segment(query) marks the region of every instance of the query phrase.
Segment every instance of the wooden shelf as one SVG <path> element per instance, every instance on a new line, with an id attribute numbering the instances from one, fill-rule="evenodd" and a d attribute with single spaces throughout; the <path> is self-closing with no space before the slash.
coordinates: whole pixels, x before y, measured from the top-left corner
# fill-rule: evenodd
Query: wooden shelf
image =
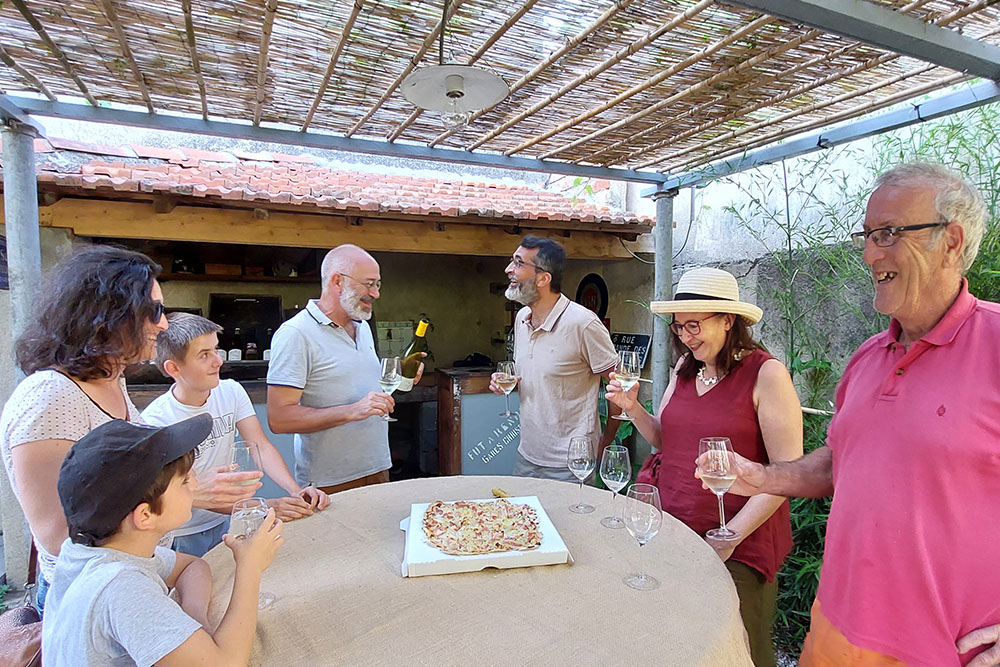
<path id="1" fill-rule="evenodd" d="M 314 276 L 281 277 L 271 276 L 213 275 L 178 273 L 161 273 L 158 278 L 159 281 L 164 282 L 172 280 L 183 281 L 201 281 L 234 282 L 277 283 L 311 283 L 319 285 L 319 278 Z"/>

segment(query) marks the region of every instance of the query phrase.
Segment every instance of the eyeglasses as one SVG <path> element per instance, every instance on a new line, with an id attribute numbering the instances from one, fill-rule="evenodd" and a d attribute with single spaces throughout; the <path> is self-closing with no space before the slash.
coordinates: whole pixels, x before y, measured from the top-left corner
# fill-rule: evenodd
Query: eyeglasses
<path id="1" fill-rule="evenodd" d="M 717 313 L 698 320 L 692 320 L 682 323 L 673 322 L 669 326 L 671 332 L 680 337 L 682 331 L 686 331 L 690 335 L 699 335 L 701 332 L 701 322 L 705 321 L 723 314 L 724 313 Z"/>
<path id="2" fill-rule="evenodd" d="M 511 263 L 515 265 L 515 267 L 519 269 L 528 266 L 533 268 L 537 271 L 546 271 L 538 265 L 527 262 L 515 256 L 511 258 L 509 264 Z"/>
<path id="3" fill-rule="evenodd" d="M 364 281 L 359 280 L 347 274 L 343 273 L 340 275 L 347 277 L 364 286 L 369 290 L 375 289 L 380 290 L 383 282 L 379 279 L 372 279 Z"/>
<path id="4" fill-rule="evenodd" d="M 151 301 L 149 307 L 150 307 L 149 316 L 150 319 L 153 324 L 158 324 L 160 321 L 164 314 L 164 303 L 157 301 Z"/>
<path id="5" fill-rule="evenodd" d="M 950 222 L 944 221 L 940 222 L 891 227 L 885 227 L 872 230 L 855 232 L 850 235 L 851 242 L 856 249 L 864 250 L 868 239 L 870 237 L 877 247 L 888 247 L 894 245 L 897 240 L 897 236 L 900 232 L 947 226 Z"/>

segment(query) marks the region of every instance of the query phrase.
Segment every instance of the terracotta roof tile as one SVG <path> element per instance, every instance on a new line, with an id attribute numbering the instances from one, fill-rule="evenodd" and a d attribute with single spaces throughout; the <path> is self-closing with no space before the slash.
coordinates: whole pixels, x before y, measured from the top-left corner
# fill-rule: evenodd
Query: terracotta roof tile
<path id="1" fill-rule="evenodd" d="M 171 149 L 134 145 L 121 149 L 50 138 L 51 145 L 59 149 L 130 158 L 129 163 L 98 158 L 86 162 L 50 160 L 39 166 L 39 181 L 68 187 L 166 193 L 215 199 L 319 206 L 336 210 L 403 212 L 410 215 L 476 216 L 514 220 L 542 219 L 621 224 L 652 223 L 652 219 L 619 212 L 574 197 L 521 184 L 467 181 L 451 176 L 437 178 L 388 173 L 380 174 L 333 169 L 315 164 L 311 157 L 276 153 L 218 152 L 183 147 Z M 594 190 L 610 189 L 610 181 L 598 180 L 591 182 Z M 560 179 L 555 187 L 571 183 L 573 179 Z"/>

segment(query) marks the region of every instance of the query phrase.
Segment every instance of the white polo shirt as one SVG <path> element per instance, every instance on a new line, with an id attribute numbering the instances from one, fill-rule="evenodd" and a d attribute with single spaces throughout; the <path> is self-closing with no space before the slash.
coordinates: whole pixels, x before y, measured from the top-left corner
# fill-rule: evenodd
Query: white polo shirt
<path id="1" fill-rule="evenodd" d="M 267 385 L 287 386 L 302 390 L 300 406 L 323 408 L 354 403 L 370 392 L 379 392 L 380 362 L 376 353 L 370 327 L 366 321 L 356 321 L 354 339 L 321 311 L 315 300 L 309 300 L 305 309 L 281 325 L 273 337 L 267 379 Z M 313 433 L 294 434 L 295 480 L 302 486 L 312 483 L 318 486 L 337 485 L 391 468 L 387 422 L 377 415 Z"/>
<path id="2" fill-rule="evenodd" d="M 584 435 L 599 439 L 598 395 L 601 374 L 614 367 L 617 361 L 617 354 L 607 329 L 594 312 L 562 295 L 540 327 L 531 329 L 531 309 L 526 306 L 519 311 L 515 321 L 514 355 L 516 371 L 521 378 L 519 385 L 521 438 L 518 451 L 528 462 L 545 467 L 565 467 L 569 440 L 571 436 Z"/>

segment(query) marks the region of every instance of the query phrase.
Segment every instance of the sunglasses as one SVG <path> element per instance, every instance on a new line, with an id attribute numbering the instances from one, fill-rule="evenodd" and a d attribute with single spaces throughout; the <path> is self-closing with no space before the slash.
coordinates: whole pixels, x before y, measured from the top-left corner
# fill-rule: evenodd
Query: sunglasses
<path id="1" fill-rule="evenodd" d="M 153 324 L 158 324 L 164 314 L 165 308 L 163 302 L 151 301 L 150 304 L 149 318 Z"/>

